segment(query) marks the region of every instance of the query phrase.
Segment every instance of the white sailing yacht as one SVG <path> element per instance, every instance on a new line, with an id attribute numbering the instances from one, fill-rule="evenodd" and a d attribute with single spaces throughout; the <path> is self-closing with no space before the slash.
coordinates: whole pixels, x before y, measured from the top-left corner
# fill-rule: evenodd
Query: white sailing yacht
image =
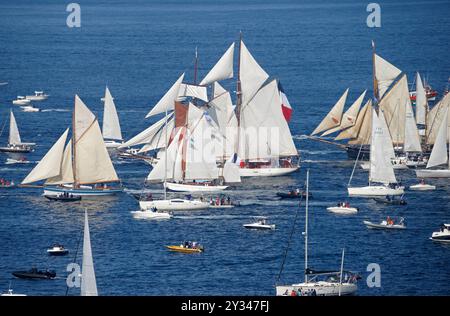
<path id="1" fill-rule="evenodd" d="M 120 181 L 117 175 L 105 146 L 98 122 L 96 117 L 87 107 L 76 94 L 73 114 L 72 131 L 72 136 L 67 145 L 65 144 L 69 130 L 68 128 L 36 166 L 21 183 L 24 185 L 44 180 L 44 195 L 60 195 L 64 193 L 70 194 L 74 196 L 95 196 L 110 195 L 123 191 L 120 187 L 109 185 L 106 184 Z"/>
<path id="2" fill-rule="evenodd" d="M 83 242 L 83 257 L 82 261 L 81 282 L 81 296 L 98 296 L 97 286 L 92 254 L 90 235 L 89 225 L 87 212 L 85 209 L 84 235 Z"/>
<path id="3" fill-rule="evenodd" d="M 22 142 L 15 117 L 12 110 L 10 110 L 10 122 L 9 133 L 8 144 L 4 147 L 0 147 L 0 152 L 22 153 L 26 153 L 30 152 L 34 150 L 35 143 L 26 143 Z"/>
<path id="4" fill-rule="evenodd" d="M 447 151 L 447 142 L 450 136 L 449 133 L 450 130 L 448 126 L 449 122 L 449 112 L 448 107 L 444 113 L 443 118 L 429 159 L 427 164 L 426 169 L 420 169 L 416 170 L 416 174 L 418 178 L 450 178 L 450 145 Z M 447 169 L 429 169 L 443 164 L 447 164 Z"/>
<path id="5" fill-rule="evenodd" d="M 105 144 L 107 148 L 117 148 L 123 143 L 123 139 L 120 125 L 118 116 L 115 105 L 114 100 L 107 86 L 106 89 L 104 98 L 101 99 L 104 101 L 103 126 L 102 131 Z"/>
<path id="6" fill-rule="evenodd" d="M 372 109 L 372 130 L 371 137 L 370 160 L 369 185 L 362 187 L 349 187 L 353 176 L 353 171 L 349 181 L 348 190 L 349 196 L 375 196 L 398 195 L 404 194 L 404 191 L 402 187 L 391 187 L 390 184 L 396 184 L 397 182 L 391 160 L 393 153 L 392 141 L 384 119 L 383 111 L 380 110 L 380 118 L 374 109 Z M 375 185 L 372 183 L 380 183 L 380 185 Z"/>
<path id="7" fill-rule="evenodd" d="M 306 179 L 306 191 L 305 218 L 305 232 L 303 233 L 305 240 L 305 259 L 304 282 L 286 285 L 276 285 L 276 296 L 291 296 L 293 291 L 296 296 L 300 293 L 307 295 L 313 291 L 317 296 L 339 296 L 352 295 L 357 292 L 357 282 L 358 276 L 348 271 L 343 271 L 344 253 L 343 251 L 341 262 L 341 267 L 340 271 L 317 271 L 311 270 L 308 266 L 308 228 L 309 184 L 309 171 L 308 169 Z M 325 278 L 324 281 L 320 279 Z"/>

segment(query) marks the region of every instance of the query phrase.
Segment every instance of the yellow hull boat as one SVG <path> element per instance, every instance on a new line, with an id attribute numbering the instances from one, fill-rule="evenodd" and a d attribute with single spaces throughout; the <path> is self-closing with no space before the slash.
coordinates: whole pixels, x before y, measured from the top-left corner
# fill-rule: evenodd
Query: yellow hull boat
<path id="1" fill-rule="evenodd" d="M 185 253 L 200 253 L 204 251 L 204 249 L 202 248 L 186 248 L 182 246 L 166 246 L 169 250 L 174 251 Z"/>

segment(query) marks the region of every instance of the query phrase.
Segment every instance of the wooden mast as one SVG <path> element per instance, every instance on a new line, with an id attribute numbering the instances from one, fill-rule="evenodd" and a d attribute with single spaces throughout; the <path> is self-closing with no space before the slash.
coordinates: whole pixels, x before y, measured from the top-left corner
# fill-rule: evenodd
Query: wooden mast
<path id="1" fill-rule="evenodd" d="M 75 101 L 73 110 L 72 121 L 72 163 L 73 175 L 74 179 L 73 188 L 75 188 L 79 185 L 77 183 L 76 170 L 76 144 L 75 146 L 76 141 L 76 137 L 75 120 L 76 119 L 75 117 L 76 97 L 78 96 L 75 96 Z"/>
<path id="2" fill-rule="evenodd" d="M 377 106 L 379 99 L 379 94 L 377 81 L 375 71 L 375 43 L 372 39 L 372 54 L 373 72 L 373 95 L 375 103 Z"/>
<path id="3" fill-rule="evenodd" d="M 237 98 L 236 109 L 236 113 L 238 124 L 238 129 L 240 126 L 240 114 L 242 103 L 241 80 L 240 82 L 240 70 L 241 56 L 242 36 L 242 31 L 240 31 L 239 47 L 238 56 L 237 70 L 238 74 L 237 81 L 237 87 L 236 92 Z"/>

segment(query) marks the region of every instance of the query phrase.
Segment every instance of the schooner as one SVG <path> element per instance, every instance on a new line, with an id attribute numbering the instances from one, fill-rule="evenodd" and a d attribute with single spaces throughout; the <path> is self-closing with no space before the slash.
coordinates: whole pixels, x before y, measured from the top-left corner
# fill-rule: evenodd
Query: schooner
<path id="1" fill-rule="evenodd" d="M 72 134 L 70 139 L 66 145 L 69 129 L 65 131 L 31 172 L 27 176 L 21 183 L 25 185 L 45 180 L 44 185 L 44 195 L 53 195 L 70 194 L 74 196 L 98 196 L 115 194 L 122 191 L 121 187 L 108 185 L 108 183 L 114 183 L 120 181 L 116 173 L 103 140 L 97 118 L 87 107 L 80 98 L 76 94 L 75 99 L 72 121 Z"/>

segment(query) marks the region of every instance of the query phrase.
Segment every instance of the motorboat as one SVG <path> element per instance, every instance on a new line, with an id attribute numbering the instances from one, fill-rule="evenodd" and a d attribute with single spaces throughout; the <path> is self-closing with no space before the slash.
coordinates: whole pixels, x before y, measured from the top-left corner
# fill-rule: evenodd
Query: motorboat
<path id="1" fill-rule="evenodd" d="M 31 279 L 53 279 L 56 277 L 56 273 L 52 270 L 48 270 L 42 271 L 37 269 L 37 268 L 33 268 L 27 271 L 16 271 L 12 272 L 13 276 L 18 277 L 16 278 Z"/>
<path id="2" fill-rule="evenodd" d="M 362 187 L 349 187 L 348 190 L 349 196 L 359 196 L 363 197 L 378 196 L 385 196 L 392 195 L 390 196 L 399 195 L 403 195 L 404 193 L 404 188 L 401 186 L 392 187 L 387 185 L 368 185 L 370 186 Z"/>
<path id="3" fill-rule="evenodd" d="M 131 213 L 135 218 L 144 219 L 168 219 L 172 218 L 172 215 L 168 213 L 158 211 L 155 207 L 151 209 L 132 211 Z"/>
<path id="4" fill-rule="evenodd" d="M 277 192 L 276 195 L 281 198 L 283 199 L 287 198 L 296 199 L 305 198 L 306 196 L 306 192 L 302 190 L 298 189 L 294 189 L 296 190 L 292 190 L 286 193 L 284 192 Z M 308 192 L 309 198 L 312 198 L 312 196 L 311 192 Z"/>
<path id="5" fill-rule="evenodd" d="M 381 203 L 392 205 L 405 205 L 407 204 L 406 200 L 401 197 L 398 199 L 394 197 L 396 196 L 387 196 L 385 197 L 376 197 L 372 199 L 376 201 L 376 202 Z"/>
<path id="6" fill-rule="evenodd" d="M 347 202 L 341 202 L 336 205 L 337 206 L 329 207 L 326 209 L 329 211 L 338 214 L 355 214 L 357 213 L 359 209 L 354 207 L 351 207 L 349 203 Z"/>
<path id="7" fill-rule="evenodd" d="M 197 242 L 193 241 L 185 241 L 185 242 L 179 245 L 172 245 L 166 246 L 166 248 L 172 251 L 184 253 L 200 253 L 204 252 L 204 247 Z"/>
<path id="8" fill-rule="evenodd" d="M 31 101 L 23 96 L 17 96 L 17 99 L 12 101 L 13 104 L 16 105 L 25 106 L 31 104 Z"/>
<path id="9" fill-rule="evenodd" d="M 31 162 L 24 157 L 22 157 L 18 159 L 8 158 L 7 157 L 5 164 L 27 164 Z"/>
<path id="10" fill-rule="evenodd" d="M 379 224 L 368 221 L 363 221 L 363 222 L 368 228 L 373 229 L 387 229 L 385 230 L 394 229 L 406 229 L 406 225 L 404 221 L 404 218 L 400 218 L 399 224 L 395 224 L 393 220 L 388 217 L 388 219 L 384 220 L 380 223 Z"/>
<path id="11" fill-rule="evenodd" d="M 42 91 L 36 91 L 35 90 L 34 95 L 27 95 L 26 98 L 27 99 L 31 101 L 41 101 L 46 100 L 49 96 L 50 95 L 46 94 Z"/>
<path id="12" fill-rule="evenodd" d="M 233 208 L 240 205 L 239 202 L 231 201 L 230 197 L 218 196 L 220 197 L 215 198 L 211 198 L 209 204 L 209 208 Z"/>
<path id="13" fill-rule="evenodd" d="M 224 185 L 216 185 L 210 182 L 182 183 L 165 182 L 164 184 L 165 188 L 171 191 L 182 192 L 209 192 L 222 191 L 228 188 L 228 186 Z"/>
<path id="14" fill-rule="evenodd" d="M 268 224 L 266 220 L 267 218 L 268 217 L 259 216 L 254 218 L 256 219 L 256 222 L 248 224 L 244 224 L 243 227 L 249 229 L 272 230 L 275 229 L 275 225 L 273 224 Z"/>
<path id="15" fill-rule="evenodd" d="M 69 252 L 70 251 L 63 246 L 64 245 L 58 244 L 54 244 L 53 246 L 47 249 L 47 253 L 52 256 L 63 256 L 68 254 Z"/>
<path id="16" fill-rule="evenodd" d="M 31 105 L 27 105 L 29 106 L 21 106 L 22 111 L 25 112 L 38 112 L 41 110 L 38 108 L 36 108 Z"/>
<path id="17" fill-rule="evenodd" d="M 68 202 L 79 201 L 83 198 L 79 195 L 75 195 L 66 193 L 62 193 L 58 195 L 45 195 L 43 196 L 49 200 L 53 201 Z"/>
<path id="18" fill-rule="evenodd" d="M 436 186 L 428 184 L 425 183 L 423 179 L 418 184 L 412 185 L 409 188 L 410 190 L 423 191 L 435 190 L 436 188 Z"/>
<path id="19" fill-rule="evenodd" d="M 432 233 L 432 237 L 430 239 L 434 241 L 443 242 L 450 242 L 450 224 L 441 224 L 440 229 L 439 231 L 435 232 Z"/>

